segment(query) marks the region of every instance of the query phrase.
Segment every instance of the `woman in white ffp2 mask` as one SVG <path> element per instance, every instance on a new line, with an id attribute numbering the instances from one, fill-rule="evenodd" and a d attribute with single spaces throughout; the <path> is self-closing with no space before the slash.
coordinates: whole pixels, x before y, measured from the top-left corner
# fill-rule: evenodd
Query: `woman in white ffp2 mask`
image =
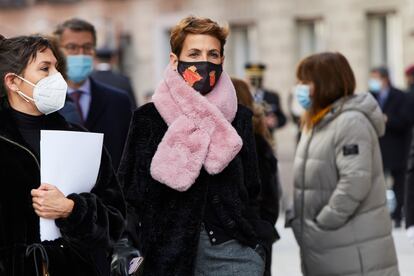
<path id="1" fill-rule="evenodd" d="M 33 87 L 32 98 L 20 90 L 16 90 L 16 93 L 20 96 L 27 102 L 33 102 L 38 110 L 40 112 L 47 115 L 51 113 L 55 112 L 59 110 L 64 106 L 65 102 L 66 94 L 68 86 L 66 82 L 58 71 L 39 80 L 37 84 L 34 84 L 28 80 L 16 74 L 14 75 L 28 84 Z"/>
<path id="2" fill-rule="evenodd" d="M 62 108 L 65 102 L 67 84 L 56 68 L 62 68 L 62 64 L 58 64 L 59 53 L 50 41 L 40 36 L 24 36 L 7 39 L 0 35 L 0 184 L 0 236 L 0 275 L 22 276 L 27 275 L 58 275 L 62 276 L 77 275 L 81 276 L 100 275 L 110 266 L 107 256 L 112 249 L 108 246 L 116 241 L 123 230 L 125 209 L 120 189 L 111 164 L 110 158 L 106 151 L 102 151 L 101 164 L 97 181 L 89 193 L 74 194 L 65 195 L 56 187 L 57 183 L 40 183 L 40 130 L 84 131 L 82 129 L 68 123 L 57 111 Z M 39 218 L 52 219 L 63 236 L 55 240 L 40 242 Z"/>

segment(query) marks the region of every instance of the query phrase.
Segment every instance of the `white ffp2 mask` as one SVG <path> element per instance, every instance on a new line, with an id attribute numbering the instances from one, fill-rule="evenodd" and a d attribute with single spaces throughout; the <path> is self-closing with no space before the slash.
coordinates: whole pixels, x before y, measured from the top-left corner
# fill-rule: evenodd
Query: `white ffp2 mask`
<path id="1" fill-rule="evenodd" d="M 29 81 L 18 75 L 15 75 L 19 78 L 34 87 L 33 92 L 33 98 L 29 97 L 19 90 L 17 92 L 20 96 L 28 102 L 33 101 L 37 108 L 40 112 L 47 115 L 51 113 L 55 112 L 59 110 L 64 106 L 66 97 L 67 90 L 68 86 L 62 75 L 59 72 L 42 79 L 35 84 Z"/>

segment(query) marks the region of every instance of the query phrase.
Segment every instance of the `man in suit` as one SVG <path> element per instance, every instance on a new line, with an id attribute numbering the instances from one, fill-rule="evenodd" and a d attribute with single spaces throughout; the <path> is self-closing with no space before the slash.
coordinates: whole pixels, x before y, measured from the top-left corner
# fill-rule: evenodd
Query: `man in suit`
<path id="1" fill-rule="evenodd" d="M 68 83 L 68 100 L 61 112 L 68 122 L 80 124 L 92 132 L 104 133 L 104 144 L 111 155 L 115 170 L 117 170 L 123 150 L 128 130 L 131 117 L 131 105 L 128 97 L 125 92 L 101 83 L 91 78 L 90 75 L 93 69 L 93 58 L 95 54 L 96 38 L 96 32 L 94 26 L 87 22 L 79 19 L 70 19 L 59 25 L 55 31 L 61 49 L 66 58 Z"/>
<path id="2" fill-rule="evenodd" d="M 273 132 L 278 128 L 283 127 L 286 123 L 286 117 L 281 107 L 280 100 L 279 96 L 277 92 L 268 90 L 263 87 L 263 77 L 266 66 L 260 63 L 249 63 L 245 65 L 246 74 L 248 81 L 253 90 L 253 95 L 256 103 L 263 105 L 265 109 L 265 115 L 266 123 L 270 131 Z"/>
<path id="3" fill-rule="evenodd" d="M 414 92 L 414 65 L 410 65 L 412 66 L 407 67 L 405 71 L 405 75 L 407 87 L 407 92 Z"/>
<path id="4" fill-rule="evenodd" d="M 133 110 L 137 109 L 137 104 L 135 95 L 132 86 L 131 82 L 129 78 L 123 74 L 117 71 L 113 68 L 116 63 L 116 55 L 114 50 L 107 48 L 101 48 L 96 50 L 95 61 L 95 69 L 90 76 L 95 80 L 106 84 L 120 89 L 126 92 L 130 99 Z"/>
<path id="5" fill-rule="evenodd" d="M 407 235 L 412 244 L 414 245 L 414 140 L 412 137 L 411 140 L 408 159 L 406 179 L 405 186 L 405 204 L 404 208 L 405 212 L 405 224 L 407 231 Z"/>
<path id="6" fill-rule="evenodd" d="M 387 68 L 383 67 L 379 67 L 371 70 L 369 85 L 370 92 L 377 100 L 384 114 L 384 118 L 386 121 L 386 131 L 384 136 L 380 140 L 381 153 L 383 158 L 384 172 L 390 174 L 393 180 L 393 190 L 395 194 L 397 203 L 395 209 L 391 215 L 395 223 L 395 227 L 400 227 L 402 218 L 402 209 L 404 202 L 404 179 L 407 162 L 410 133 L 410 116 L 407 107 L 407 97 L 404 92 L 392 86 Z"/>

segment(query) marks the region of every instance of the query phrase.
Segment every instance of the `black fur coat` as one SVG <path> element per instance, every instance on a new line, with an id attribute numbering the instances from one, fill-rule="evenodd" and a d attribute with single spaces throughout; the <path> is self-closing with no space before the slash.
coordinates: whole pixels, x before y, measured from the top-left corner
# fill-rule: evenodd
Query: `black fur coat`
<path id="1" fill-rule="evenodd" d="M 63 238 L 53 241 L 42 242 L 49 259 L 49 271 L 51 276 L 58 276 L 109 275 L 108 251 L 113 240 L 117 240 L 124 228 L 124 222 L 125 206 L 120 188 L 112 167 L 109 155 L 103 150 L 100 170 L 97 182 L 90 193 L 72 194 L 67 197 L 76 202 L 72 213 L 67 219 L 59 219 L 55 221 L 62 234 Z M 3 103 L 0 109 L 0 184 L 1 188 L 0 197 L 0 276 L 23 276 L 36 275 L 34 265 L 34 254 L 25 257 L 27 247 L 36 243 L 40 243 L 39 224 L 39 219 L 32 206 L 31 189 L 37 188 L 40 184 L 40 171 L 39 160 L 32 152 L 24 141 L 18 130 L 8 107 Z M 81 130 L 70 125 L 56 112 L 46 116 L 45 129 L 56 130 Z M 41 252 L 37 252 L 38 260 Z"/>
<path id="2" fill-rule="evenodd" d="M 144 276 L 161 276 L 172 275 L 181 276 L 194 275 L 194 268 L 200 229 L 206 204 L 208 192 L 212 194 L 212 206 L 220 219 L 223 228 L 229 236 L 246 245 L 253 247 L 269 236 L 273 234 L 272 225 L 259 218 L 259 208 L 257 202 L 260 191 L 255 143 L 252 128 L 251 112 L 247 108 L 239 106 L 236 116 L 232 124 L 243 140 L 243 148 L 233 161 L 221 173 L 213 176 L 202 170 L 194 185 L 188 190 L 184 192 L 179 192 L 154 180 L 150 174 L 150 164 L 160 142 L 167 130 L 167 126 L 153 104 L 149 103 L 135 111 L 123 157 L 118 174 L 126 198 L 128 227 L 129 234 L 144 255 Z"/>

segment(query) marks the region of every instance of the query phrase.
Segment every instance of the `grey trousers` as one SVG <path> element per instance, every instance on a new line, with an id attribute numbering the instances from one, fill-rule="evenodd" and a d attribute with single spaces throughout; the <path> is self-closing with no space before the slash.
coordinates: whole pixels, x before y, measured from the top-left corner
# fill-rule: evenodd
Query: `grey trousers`
<path id="1" fill-rule="evenodd" d="M 263 276 L 265 268 L 265 263 L 262 257 L 253 249 L 247 246 L 241 245 L 237 240 L 230 240 L 224 243 L 217 245 L 211 245 L 207 232 L 203 229 L 200 233 L 200 236 L 196 261 L 195 272 L 194 276 Z"/>

